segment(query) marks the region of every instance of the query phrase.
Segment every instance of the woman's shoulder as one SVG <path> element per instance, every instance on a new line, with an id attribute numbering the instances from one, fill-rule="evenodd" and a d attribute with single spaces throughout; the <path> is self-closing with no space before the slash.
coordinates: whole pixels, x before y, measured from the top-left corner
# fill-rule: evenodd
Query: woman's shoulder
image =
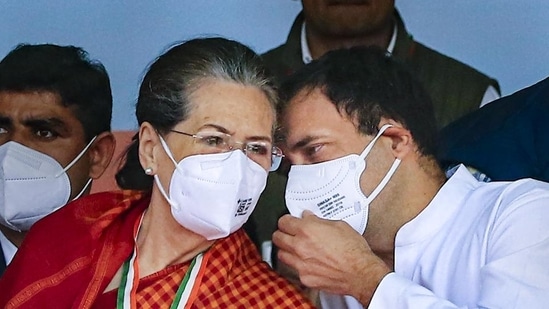
<path id="1" fill-rule="evenodd" d="M 58 210 L 35 223 L 26 238 L 35 239 L 34 243 L 42 243 L 47 244 L 49 240 L 70 242 L 70 240 L 81 241 L 94 234 L 100 233 L 102 229 L 108 226 L 120 216 L 134 209 L 138 212 L 142 203 L 139 202 L 146 198 L 143 193 L 136 191 L 126 191 L 101 192 L 89 195 L 80 198 L 65 205 Z M 139 207 L 131 207 L 137 205 Z"/>

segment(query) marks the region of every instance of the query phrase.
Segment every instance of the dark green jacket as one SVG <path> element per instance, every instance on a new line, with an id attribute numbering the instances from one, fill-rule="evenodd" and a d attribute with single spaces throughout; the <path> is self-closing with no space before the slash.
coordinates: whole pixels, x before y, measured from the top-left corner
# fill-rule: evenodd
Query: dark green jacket
<path id="1" fill-rule="evenodd" d="M 467 65 L 439 53 L 413 40 L 412 36 L 407 31 L 399 14 L 395 9 L 395 18 L 397 25 L 397 36 L 393 55 L 407 66 L 425 86 L 433 101 L 437 123 L 440 128 L 469 112 L 478 109 L 488 86 L 493 86 L 499 93 L 499 86 L 496 80 L 492 79 Z M 284 194 L 286 182 L 286 176 L 281 173 L 270 173 L 267 186 L 254 212 L 245 227 L 249 234 L 256 244 L 270 239 L 277 226 L 277 219 L 283 214 L 287 212 L 284 201 Z M 303 22 L 303 15 L 301 12 L 297 17 L 292 26 L 286 43 L 265 53 L 263 58 L 268 68 L 281 80 L 303 66 L 301 47 L 301 29 Z"/>
<path id="2" fill-rule="evenodd" d="M 497 81 L 467 65 L 433 50 L 420 43 L 414 41 L 412 36 L 408 33 L 399 14 L 395 10 L 395 18 L 397 25 L 397 36 L 393 56 L 403 62 L 422 83 L 432 98 L 438 127 L 441 128 L 471 111 L 478 109 L 487 88 L 492 85 L 499 93 L 499 86 Z M 301 50 L 301 29 L 303 22 L 303 15 L 301 12 L 297 17 L 290 31 L 286 43 L 262 55 L 266 65 L 280 80 L 304 66 Z"/>

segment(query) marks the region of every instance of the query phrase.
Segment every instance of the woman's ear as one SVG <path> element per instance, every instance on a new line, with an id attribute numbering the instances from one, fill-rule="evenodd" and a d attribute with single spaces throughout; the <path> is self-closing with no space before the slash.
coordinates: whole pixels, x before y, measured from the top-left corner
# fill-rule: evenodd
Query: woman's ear
<path id="1" fill-rule="evenodd" d="M 93 179 L 97 179 L 104 173 L 112 159 L 114 153 L 116 142 L 114 137 L 111 132 L 103 132 L 97 136 L 88 151 L 89 160 L 90 164 L 89 173 L 89 177 Z"/>
<path id="2" fill-rule="evenodd" d="M 143 168 L 150 171 L 154 174 L 157 169 L 158 160 L 157 156 L 156 149 L 160 142 L 157 132 L 151 124 L 147 122 L 143 122 L 139 129 L 139 144 L 138 148 L 139 156 L 139 160 Z"/>

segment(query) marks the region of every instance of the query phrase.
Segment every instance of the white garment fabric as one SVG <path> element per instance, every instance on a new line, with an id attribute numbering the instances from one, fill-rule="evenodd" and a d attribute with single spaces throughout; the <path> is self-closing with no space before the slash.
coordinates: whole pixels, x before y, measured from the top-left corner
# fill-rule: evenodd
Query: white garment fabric
<path id="1" fill-rule="evenodd" d="M 17 247 L 10 241 L 6 238 L 4 234 L 0 231 L 0 244 L 2 251 L 3 249 L 3 254 L 7 265 L 11 264 L 10 263 L 17 251 Z"/>
<path id="2" fill-rule="evenodd" d="M 341 295 L 333 294 L 322 291 L 319 292 L 320 305 L 322 309 L 362 309 L 364 308 L 357 299 L 351 296 L 345 295 Z"/>
<path id="3" fill-rule="evenodd" d="M 301 30 L 301 42 L 302 59 L 304 64 L 308 64 L 313 60 L 307 40 L 306 33 L 306 24 L 307 23 L 303 22 Z M 497 90 L 493 86 L 489 85 L 486 90 L 481 101 L 479 108 L 501 97 L 500 96 Z M 392 36 L 387 49 L 388 52 L 391 53 L 393 52 L 396 42 L 397 34 L 397 28 L 396 24 L 395 24 Z"/>
<path id="4" fill-rule="evenodd" d="M 307 40 L 306 33 L 306 24 L 307 23 L 303 22 L 301 30 L 300 42 L 302 54 L 302 59 L 304 64 L 308 64 L 309 63 L 313 60 Z M 397 34 L 397 25 L 395 24 L 392 36 L 388 46 L 387 49 L 388 52 L 391 53 L 393 52 L 396 42 Z"/>
<path id="5" fill-rule="evenodd" d="M 549 184 L 529 179 L 525 179 L 514 182 L 479 182 L 461 165 L 427 207 L 415 218 L 398 231 L 395 241 L 395 272 L 388 275 L 381 281 L 371 301 L 369 308 L 431 308 L 548 308 L 549 301 Z"/>

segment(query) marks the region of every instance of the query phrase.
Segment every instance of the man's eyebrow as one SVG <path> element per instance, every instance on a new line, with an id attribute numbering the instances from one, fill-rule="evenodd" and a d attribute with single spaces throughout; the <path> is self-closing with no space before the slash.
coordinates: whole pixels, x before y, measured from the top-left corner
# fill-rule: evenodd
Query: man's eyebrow
<path id="1" fill-rule="evenodd" d="M 0 125 L 5 126 L 12 125 L 12 120 L 11 118 L 6 116 L 0 115 Z"/>
<path id="2" fill-rule="evenodd" d="M 308 135 L 301 139 L 293 145 L 292 144 L 289 148 L 293 151 L 306 146 L 315 140 L 319 138 L 318 136 Z"/>
<path id="3" fill-rule="evenodd" d="M 26 119 L 22 122 L 25 126 L 34 127 L 65 127 L 66 123 L 60 119 L 55 117 L 52 117 L 48 118 L 32 118 Z"/>

